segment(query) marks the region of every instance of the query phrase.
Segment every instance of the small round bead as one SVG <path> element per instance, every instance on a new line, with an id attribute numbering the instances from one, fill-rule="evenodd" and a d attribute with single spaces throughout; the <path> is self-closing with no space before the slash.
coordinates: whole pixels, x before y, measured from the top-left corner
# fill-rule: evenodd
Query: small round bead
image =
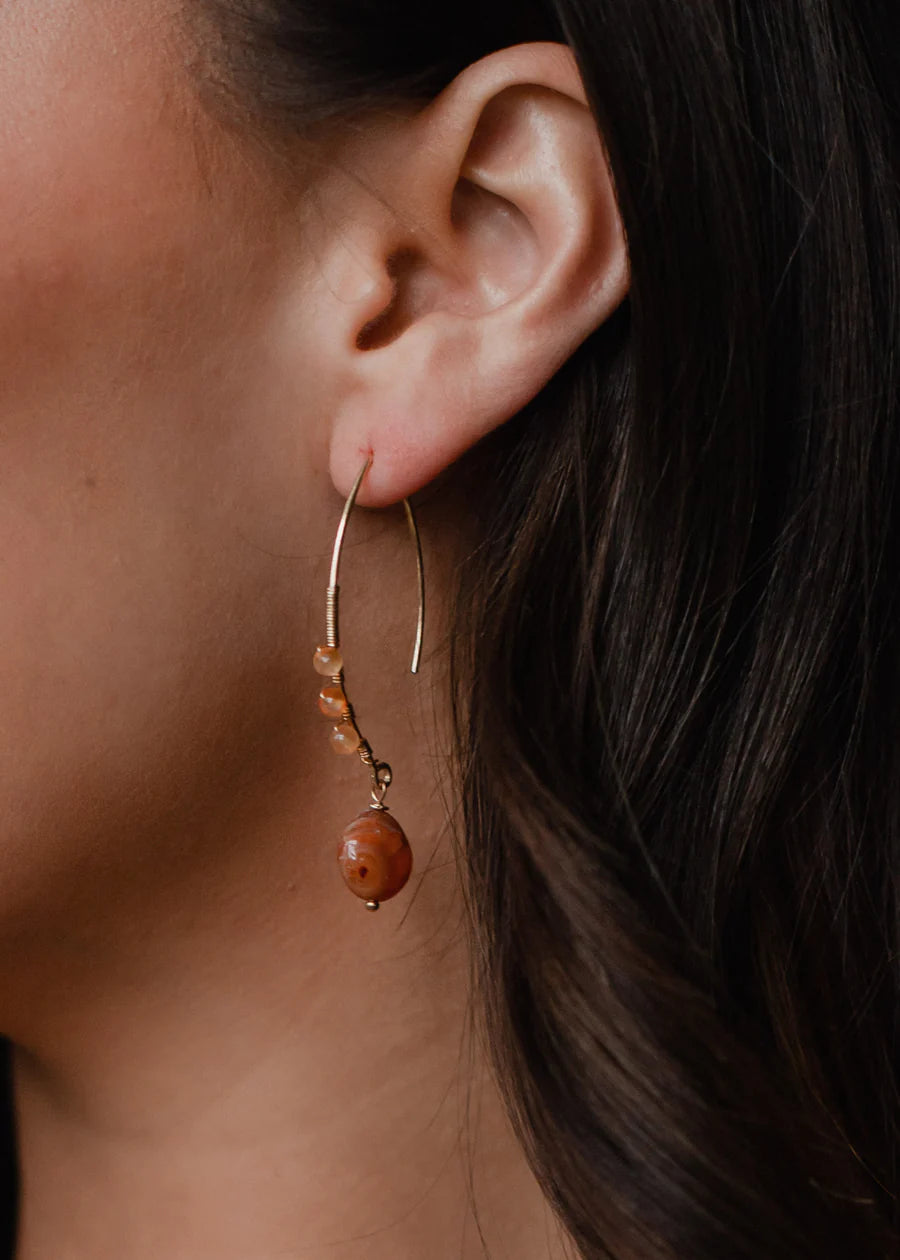
<path id="1" fill-rule="evenodd" d="M 339 674 L 343 667 L 343 658 L 339 648 L 326 645 L 319 645 L 315 653 L 313 663 L 315 671 L 323 676 L 333 677 Z"/>
<path id="2" fill-rule="evenodd" d="M 324 715 L 331 718 L 340 718 L 347 710 L 347 699 L 342 687 L 335 684 L 331 684 L 322 687 L 319 693 L 319 708 Z"/>
<path id="3" fill-rule="evenodd" d="M 359 746 L 359 737 L 351 725 L 347 724 L 342 724 L 334 727 L 330 736 L 332 747 L 335 752 L 342 754 L 351 754 L 356 752 Z"/>
<path id="4" fill-rule="evenodd" d="M 401 891 L 409 877 L 412 865 L 412 852 L 402 828 L 396 820 L 387 810 L 368 807 L 359 813 L 345 829 L 338 846 L 338 860 L 344 881 L 353 893 L 362 899 L 372 908 L 379 902 L 389 899 Z"/>

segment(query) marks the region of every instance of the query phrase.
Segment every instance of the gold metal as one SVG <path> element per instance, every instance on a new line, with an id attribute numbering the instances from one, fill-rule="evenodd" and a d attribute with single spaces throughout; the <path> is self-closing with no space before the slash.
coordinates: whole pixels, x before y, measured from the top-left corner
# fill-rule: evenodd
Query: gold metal
<path id="1" fill-rule="evenodd" d="M 328 588 L 326 594 L 326 621 L 327 645 L 333 647 L 339 646 L 339 567 L 344 537 L 348 521 L 364 476 L 373 459 L 369 455 L 356 479 L 345 504 L 337 531 L 332 556 Z M 418 611 L 416 633 L 410 673 L 418 673 L 423 639 L 425 607 L 424 571 L 420 536 L 413 511 L 408 499 L 404 498 L 403 503 L 416 551 L 418 600 Z"/>
<path id="2" fill-rule="evenodd" d="M 349 518 L 362 482 L 373 459 L 370 454 L 357 476 L 346 501 L 338 526 L 333 550 L 326 599 L 326 645 L 333 648 L 340 648 L 339 621 L 339 567 L 344 538 Z M 347 696 L 347 710 L 336 725 L 349 725 L 360 741 L 356 752 L 372 772 L 372 808 L 385 809 L 384 797 L 392 779 L 392 772 L 389 763 L 377 761 L 368 742 L 362 735 L 357 724 L 354 709 Z M 423 640 L 425 608 L 424 570 L 420 536 L 413 511 L 408 499 L 404 497 L 403 504 L 416 552 L 418 603 L 417 625 L 410 673 L 418 673 Z M 332 679 L 346 693 L 342 668 Z M 378 903 L 366 902 L 369 909 L 378 909 Z"/>

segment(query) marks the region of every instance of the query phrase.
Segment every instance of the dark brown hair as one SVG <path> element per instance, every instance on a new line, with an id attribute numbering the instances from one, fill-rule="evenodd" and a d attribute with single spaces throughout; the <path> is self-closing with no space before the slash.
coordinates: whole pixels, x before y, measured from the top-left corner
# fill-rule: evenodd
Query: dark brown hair
<path id="1" fill-rule="evenodd" d="M 880 0 L 433 0 L 205 0 L 227 55 L 223 78 L 252 113 L 296 129 L 434 95 L 465 65 L 496 48 L 536 37 L 563 40 L 575 50 L 609 154 L 630 247 L 630 298 L 574 355 L 533 403 L 460 461 L 491 490 L 470 502 L 477 541 L 460 572 L 451 666 L 477 991 L 516 1128 L 547 1194 L 585 1257 L 621 1260 L 869 1260 L 898 1254 L 898 948 L 900 857 L 900 504 L 898 135 L 900 78 L 893 4 Z"/>

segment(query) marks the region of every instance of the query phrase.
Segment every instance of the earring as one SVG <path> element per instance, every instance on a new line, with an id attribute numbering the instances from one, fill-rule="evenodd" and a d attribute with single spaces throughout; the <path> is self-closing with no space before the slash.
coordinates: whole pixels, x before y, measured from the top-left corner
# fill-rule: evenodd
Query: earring
<path id="1" fill-rule="evenodd" d="M 341 754 L 357 753 L 370 770 L 372 779 L 371 803 L 346 826 L 338 845 L 338 863 L 345 882 L 354 894 L 364 900 L 367 908 L 376 911 L 381 903 L 399 893 L 408 880 L 412 865 L 412 852 L 402 828 L 384 804 L 385 795 L 392 780 L 392 772 L 389 763 L 375 759 L 368 741 L 361 735 L 353 708 L 346 695 L 339 635 L 339 597 L 338 572 L 344 533 L 361 483 L 372 460 L 370 455 L 357 477 L 348 497 L 337 529 L 326 596 L 326 642 L 317 647 L 313 661 L 316 672 L 331 681 L 320 688 L 318 704 L 322 713 L 337 721 L 331 732 L 332 749 Z M 421 651 L 424 623 L 424 579 L 421 543 L 414 515 L 407 498 L 403 502 L 416 550 L 418 587 L 418 616 L 415 643 L 410 673 L 417 673 Z"/>

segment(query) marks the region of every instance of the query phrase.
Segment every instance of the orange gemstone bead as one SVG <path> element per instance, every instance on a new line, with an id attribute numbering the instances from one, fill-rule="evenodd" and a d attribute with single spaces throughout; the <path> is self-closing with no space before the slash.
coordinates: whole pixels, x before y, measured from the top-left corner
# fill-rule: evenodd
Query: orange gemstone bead
<path id="1" fill-rule="evenodd" d="M 352 754 L 356 752 L 360 744 L 359 738 L 352 725 L 348 723 L 335 726 L 331 733 L 331 744 L 335 752 L 342 754 Z"/>
<path id="2" fill-rule="evenodd" d="M 381 902 L 399 893 L 408 880 L 412 866 L 412 852 L 402 828 L 388 811 L 370 806 L 359 813 L 345 829 L 338 846 L 338 860 L 345 883 L 356 896 L 369 902 Z"/>
<path id="3" fill-rule="evenodd" d="M 326 645 L 319 645 L 316 650 L 313 661 L 314 669 L 321 675 L 331 677 L 338 675 L 343 668 L 343 658 L 339 648 Z"/>
<path id="4" fill-rule="evenodd" d="M 338 718 L 346 712 L 348 706 L 346 696 L 342 687 L 332 683 L 332 685 L 323 686 L 319 693 L 319 708 L 324 715 L 333 718 Z"/>

